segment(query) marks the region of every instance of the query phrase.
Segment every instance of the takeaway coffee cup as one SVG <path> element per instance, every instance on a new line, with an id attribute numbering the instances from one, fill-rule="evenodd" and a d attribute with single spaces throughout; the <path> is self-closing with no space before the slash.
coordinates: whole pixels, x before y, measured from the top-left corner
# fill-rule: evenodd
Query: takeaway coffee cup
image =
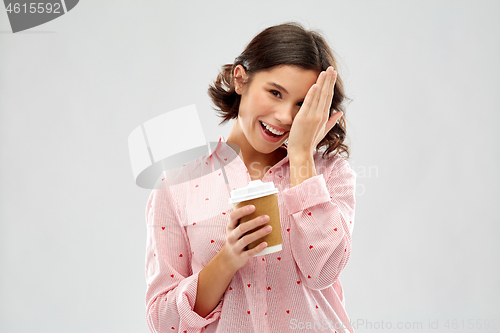
<path id="1" fill-rule="evenodd" d="M 273 231 L 263 237 L 249 244 L 245 249 L 250 250 L 264 241 L 269 245 L 262 251 L 254 256 L 258 256 L 276 252 L 282 250 L 282 244 L 281 229 L 277 195 L 278 191 L 272 182 L 263 182 L 259 180 L 250 181 L 249 186 L 240 189 L 232 190 L 229 203 L 233 205 L 234 210 L 247 205 L 254 205 L 255 209 L 253 213 L 245 216 L 240 219 L 240 223 L 244 223 L 262 215 L 268 215 L 270 219 L 267 223 L 247 232 L 243 236 L 254 232 L 267 225 L 271 225 Z"/>

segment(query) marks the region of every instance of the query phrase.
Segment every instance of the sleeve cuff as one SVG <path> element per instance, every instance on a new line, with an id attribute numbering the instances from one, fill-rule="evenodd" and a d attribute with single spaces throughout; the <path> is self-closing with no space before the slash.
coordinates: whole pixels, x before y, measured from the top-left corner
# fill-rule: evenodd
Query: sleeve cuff
<path id="1" fill-rule="evenodd" d="M 196 300 L 199 272 L 198 272 L 180 281 L 178 287 L 180 296 L 177 299 L 177 305 L 180 317 L 184 319 L 189 327 L 203 327 L 218 319 L 222 309 L 222 299 L 218 304 L 206 317 L 202 317 L 195 312 L 194 308 Z"/>
<path id="2" fill-rule="evenodd" d="M 326 184 L 325 180 L 322 174 L 312 177 L 293 187 L 287 189 L 282 192 L 282 196 L 285 204 L 291 214 L 297 213 L 313 206 L 328 202 L 331 200 Z"/>

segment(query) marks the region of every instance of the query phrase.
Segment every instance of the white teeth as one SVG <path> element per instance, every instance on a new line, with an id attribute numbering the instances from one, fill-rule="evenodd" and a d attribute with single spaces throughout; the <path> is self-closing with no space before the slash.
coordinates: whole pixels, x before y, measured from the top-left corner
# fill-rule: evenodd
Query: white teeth
<path id="1" fill-rule="evenodd" d="M 276 135 L 282 135 L 286 132 L 280 132 L 276 130 L 275 130 L 271 127 L 265 123 L 261 121 L 262 124 L 271 132 Z"/>

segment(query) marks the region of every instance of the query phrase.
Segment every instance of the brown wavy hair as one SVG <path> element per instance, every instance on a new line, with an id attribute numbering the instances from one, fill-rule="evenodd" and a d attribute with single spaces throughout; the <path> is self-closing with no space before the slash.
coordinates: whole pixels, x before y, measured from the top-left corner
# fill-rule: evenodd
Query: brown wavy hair
<path id="1" fill-rule="evenodd" d="M 260 71 L 268 70 L 275 66 L 288 65 L 319 72 L 324 71 L 331 65 L 338 73 L 338 64 L 332 51 L 325 40 L 319 32 L 305 30 L 298 22 L 289 22 L 267 28 L 254 37 L 245 49 L 235 60 L 233 64 L 223 65 L 221 71 L 214 82 L 209 85 L 208 93 L 215 105 L 214 109 L 222 120 L 219 125 L 233 119 L 237 118 L 241 96 L 235 92 L 234 77 L 234 70 L 238 65 L 242 65 L 248 75 L 247 85 L 251 83 L 253 76 Z M 337 124 L 331 129 L 317 146 L 317 150 L 326 147 L 321 158 L 332 158 L 329 154 L 336 151 L 340 154 L 346 154 L 345 158 L 349 158 L 349 147 L 344 142 L 346 135 L 345 107 L 342 102 L 350 99 L 345 96 L 343 82 L 339 72 L 336 81 L 329 116 L 338 111 L 344 112 Z"/>

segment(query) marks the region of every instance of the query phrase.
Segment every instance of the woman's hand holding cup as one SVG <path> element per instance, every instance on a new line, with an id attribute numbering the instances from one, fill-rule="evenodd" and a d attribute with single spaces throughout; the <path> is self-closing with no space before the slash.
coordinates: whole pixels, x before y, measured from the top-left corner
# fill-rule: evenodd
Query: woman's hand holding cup
<path id="1" fill-rule="evenodd" d="M 260 228 L 255 232 L 244 235 L 247 232 L 267 223 L 269 220 L 269 216 L 265 215 L 259 216 L 245 223 L 238 224 L 238 222 L 241 218 L 254 212 L 256 207 L 252 205 L 247 205 L 234 210 L 229 216 L 229 222 L 226 227 L 226 242 L 219 253 L 223 256 L 224 262 L 232 269 L 235 271 L 247 264 L 248 259 L 262 251 L 267 247 L 267 243 L 263 242 L 254 248 L 249 250 L 245 250 L 245 247 L 252 242 L 268 234 L 272 231 L 272 227 L 268 225 L 264 228 Z"/>

